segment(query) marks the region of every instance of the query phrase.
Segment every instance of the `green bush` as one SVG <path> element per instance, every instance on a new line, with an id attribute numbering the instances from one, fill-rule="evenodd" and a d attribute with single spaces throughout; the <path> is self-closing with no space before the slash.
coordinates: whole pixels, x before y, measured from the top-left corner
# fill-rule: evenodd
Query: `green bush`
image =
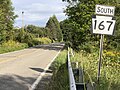
<path id="1" fill-rule="evenodd" d="M 28 45 L 24 43 L 20 43 L 12 40 L 8 40 L 10 41 L 7 41 L 1 44 L 0 47 L 0 53 L 4 53 L 18 50 L 23 49 L 27 47 L 28 47 Z"/>
<path id="2" fill-rule="evenodd" d="M 51 39 L 50 39 L 46 37 L 41 37 L 43 38 L 36 38 L 34 39 L 34 43 L 39 45 L 40 44 L 50 44 L 52 42 Z"/>
<path id="3" fill-rule="evenodd" d="M 34 34 L 28 33 L 29 32 L 24 32 L 20 31 L 17 36 L 16 39 L 18 42 L 29 44 L 27 45 L 30 47 L 34 46 L 33 40 L 34 42 L 34 36 L 35 38 Z"/>
<path id="4" fill-rule="evenodd" d="M 33 41 L 34 45 L 41 45 L 41 42 L 36 38 L 34 38 Z"/>
<path id="5" fill-rule="evenodd" d="M 24 36 L 24 40 L 21 42 L 26 43 L 27 43 L 29 47 L 35 46 L 34 45 L 34 41 L 33 43 L 34 39 L 34 35 L 30 33 L 26 33 Z"/>

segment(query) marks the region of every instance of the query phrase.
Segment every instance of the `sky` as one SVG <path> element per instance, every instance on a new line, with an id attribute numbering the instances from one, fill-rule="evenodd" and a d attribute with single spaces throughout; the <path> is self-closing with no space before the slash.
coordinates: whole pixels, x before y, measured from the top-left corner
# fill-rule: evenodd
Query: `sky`
<path id="1" fill-rule="evenodd" d="M 63 20 L 68 17 L 64 15 L 66 14 L 64 13 L 63 12 L 66 6 L 66 3 L 64 2 L 61 1 L 63 0 L 11 0 L 13 4 L 13 7 L 16 9 L 14 10 L 16 15 L 18 15 L 18 17 L 15 21 L 15 25 L 13 26 L 16 26 L 21 27 L 22 25 L 22 12 L 24 12 L 23 16 L 24 18 L 23 17 L 24 23 L 24 25 L 35 25 L 43 27 L 47 24 L 46 23 L 48 20 L 52 15 L 56 15 L 56 16 L 60 22 L 61 21 Z"/>

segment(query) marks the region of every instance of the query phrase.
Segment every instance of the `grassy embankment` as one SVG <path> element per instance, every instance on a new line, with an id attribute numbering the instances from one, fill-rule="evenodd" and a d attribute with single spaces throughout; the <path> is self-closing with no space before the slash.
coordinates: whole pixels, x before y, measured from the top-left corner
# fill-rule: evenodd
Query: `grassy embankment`
<path id="1" fill-rule="evenodd" d="M 120 64 L 119 62 L 120 58 L 120 54 L 117 53 L 116 55 L 115 53 L 108 51 L 109 52 L 104 51 L 104 57 L 102 61 L 101 74 L 100 79 L 100 83 L 98 86 L 97 81 L 98 65 L 98 59 L 99 57 L 97 53 L 87 53 L 82 51 L 80 52 L 75 54 L 75 55 L 74 59 L 71 59 L 79 62 L 80 62 L 80 66 L 83 68 L 84 72 L 84 82 L 91 82 L 89 83 L 95 82 L 96 84 L 96 90 L 120 90 Z"/>
<path id="2" fill-rule="evenodd" d="M 8 40 L 10 41 L 5 42 L 0 45 L 0 55 L 1 53 L 5 53 L 9 52 L 23 49 L 28 47 L 28 45 L 24 43 L 14 42 L 16 41 Z"/>
<path id="3" fill-rule="evenodd" d="M 85 82 L 90 82 L 92 85 L 92 82 L 95 82 L 96 90 L 120 90 L 120 62 L 119 64 L 120 57 L 120 53 L 117 53 L 109 51 L 104 51 L 104 58 L 102 63 L 101 72 L 100 83 L 101 84 L 97 85 L 97 80 L 98 64 L 98 55 L 99 57 L 98 53 L 94 52 L 90 53 L 87 53 L 83 51 L 82 51 L 75 53 L 75 57 L 71 59 L 74 62 L 80 62 L 80 67 L 82 67 L 84 71 L 84 82 L 87 83 Z M 65 50 L 60 53 L 62 54 L 60 54 L 52 65 L 53 73 L 52 79 L 49 84 L 47 90 L 69 90 L 69 86 L 68 73 L 67 68 L 65 64 L 66 63 L 66 59 L 67 51 Z"/>
<path id="4" fill-rule="evenodd" d="M 53 70 L 53 75 L 51 80 L 48 85 L 46 90 L 68 90 L 69 87 L 69 83 L 68 74 L 66 63 L 67 55 L 67 50 L 63 50 L 52 64 L 50 68 Z"/>

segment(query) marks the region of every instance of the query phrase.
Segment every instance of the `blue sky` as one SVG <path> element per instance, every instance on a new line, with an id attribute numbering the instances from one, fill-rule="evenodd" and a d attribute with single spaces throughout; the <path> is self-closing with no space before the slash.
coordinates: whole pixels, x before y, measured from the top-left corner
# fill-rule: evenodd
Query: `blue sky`
<path id="1" fill-rule="evenodd" d="M 14 12 L 15 10 L 15 15 L 16 13 L 19 17 L 15 20 L 15 26 L 17 26 L 21 27 L 22 25 L 22 11 L 24 11 L 24 25 L 28 25 L 30 24 L 37 25 L 43 27 L 44 27 L 50 16 L 55 15 L 56 15 L 59 21 L 64 20 L 66 17 L 64 13 L 63 12 L 64 8 L 65 10 L 66 3 L 64 2 L 61 1 L 63 0 L 11 0 L 13 4 L 14 9 L 15 8 Z"/>

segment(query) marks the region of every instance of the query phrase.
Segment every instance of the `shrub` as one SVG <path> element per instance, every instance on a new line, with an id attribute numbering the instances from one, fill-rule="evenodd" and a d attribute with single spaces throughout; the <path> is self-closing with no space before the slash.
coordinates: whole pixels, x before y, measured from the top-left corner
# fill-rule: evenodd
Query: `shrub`
<path id="1" fill-rule="evenodd" d="M 23 49 L 27 47 L 28 47 L 28 45 L 24 43 L 20 43 L 12 40 L 8 40 L 10 41 L 7 41 L 1 44 L 0 47 L 0 53 L 4 53 L 13 51 Z"/>
<path id="2" fill-rule="evenodd" d="M 34 39 L 34 43 L 39 45 L 40 44 L 50 44 L 52 42 L 51 39 L 50 39 L 46 37 L 41 37 L 43 38 L 36 38 Z"/>
<path id="3" fill-rule="evenodd" d="M 34 45 L 33 40 L 34 42 L 34 35 L 30 33 L 26 33 L 24 36 L 24 40 L 21 42 L 26 43 L 27 43 L 29 47 L 35 46 Z"/>
<path id="4" fill-rule="evenodd" d="M 24 32 L 20 31 L 17 36 L 16 39 L 18 42 L 29 44 L 27 45 L 30 47 L 34 46 L 34 45 L 33 41 L 35 36 L 33 34 L 26 32 Z"/>

